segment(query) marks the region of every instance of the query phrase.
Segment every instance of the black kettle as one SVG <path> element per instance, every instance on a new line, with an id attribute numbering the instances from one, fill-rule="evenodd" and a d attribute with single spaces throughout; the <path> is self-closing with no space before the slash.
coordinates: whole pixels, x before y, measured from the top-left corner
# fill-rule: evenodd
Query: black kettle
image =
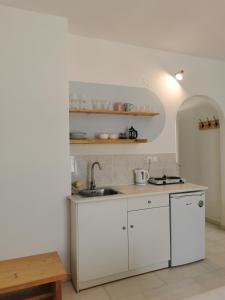
<path id="1" fill-rule="evenodd" d="M 138 135 L 138 131 L 134 129 L 133 125 L 128 131 L 129 133 L 129 139 L 137 139 Z"/>

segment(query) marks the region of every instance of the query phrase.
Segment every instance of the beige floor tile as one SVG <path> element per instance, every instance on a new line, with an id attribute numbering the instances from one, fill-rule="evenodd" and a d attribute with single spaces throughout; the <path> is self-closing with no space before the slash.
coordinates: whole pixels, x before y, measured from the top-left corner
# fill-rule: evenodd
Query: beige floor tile
<path id="1" fill-rule="evenodd" d="M 163 286 L 164 285 L 165 285 L 164 281 L 159 278 L 153 273 L 149 273 L 145 274 L 131 278 L 133 279 L 133 284 L 137 283 L 140 290 L 143 292 L 150 289 L 154 288 L 158 288 Z"/>
<path id="2" fill-rule="evenodd" d="M 225 298 L 225 287 L 221 287 L 221 288 L 215 290 L 216 294 L 222 296 L 220 297 L 224 297 L 222 299 L 224 300 Z"/>
<path id="3" fill-rule="evenodd" d="M 99 287 L 88 289 L 76 294 L 70 282 L 63 285 L 63 300 L 150 300 L 182 300 L 186 299 L 193 300 L 225 300 L 225 232 L 214 225 L 206 224 L 206 259 L 203 261 L 175 268 L 161 270 L 106 284 Z"/>
<path id="4" fill-rule="evenodd" d="M 81 292 L 77 294 L 74 289 L 71 282 L 66 282 L 68 283 L 63 284 L 62 295 L 63 300 L 110 300 L 109 296 L 107 294 L 103 288 L 104 287 L 96 287 L 81 291 Z"/>
<path id="5" fill-rule="evenodd" d="M 206 264 L 206 263 L 201 262 L 197 262 L 195 263 L 186 265 L 173 268 L 170 268 L 158 271 L 155 272 L 156 275 L 167 284 L 172 283 L 176 283 L 185 279 L 192 278 L 201 274 L 204 274 L 210 272 L 208 269 L 211 267 Z"/>
<path id="6" fill-rule="evenodd" d="M 215 263 L 212 259 L 208 258 L 205 259 L 205 260 L 201 262 L 201 266 L 207 271 L 205 272 L 212 272 L 220 269 L 222 267 L 216 264 Z"/>
<path id="7" fill-rule="evenodd" d="M 225 298 L 225 287 L 220 288 L 216 289 L 215 289 L 211 291 L 209 291 L 205 293 L 198 295 L 195 296 L 187 299 L 188 300 L 224 300 Z"/>
<path id="8" fill-rule="evenodd" d="M 207 223 L 206 228 L 206 241 L 220 241 L 220 240 L 225 238 L 225 231 L 221 229 L 214 225 L 210 224 L 208 225 Z"/>
<path id="9" fill-rule="evenodd" d="M 216 292 L 215 291 L 211 291 L 206 293 L 205 293 L 189 298 L 185 299 L 188 300 L 224 300 L 224 298 Z"/>
<path id="10" fill-rule="evenodd" d="M 225 257 L 225 237 L 223 237 L 219 240 L 213 241 L 207 241 L 206 244 L 206 257 L 211 256 L 219 254 L 223 254 Z"/>
<path id="11" fill-rule="evenodd" d="M 130 297 L 140 296 L 143 292 L 148 291 L 153 288 L 157 288 L 162 286 L 166 284 L 153 273 L 147 273 L 149 274 L 145 274 L 126 279 L 111 283 L 104 285 L 104 288 L 112 300 L 117 300 L 126 299 Z"/>
<path id="12" fill-rule="evenodd" d="M 139 294 L 135 295 L 133 295 L 122 297 L 124 296 L 117 298 L 120 300 L 145 300 L 147 299 L 143 296 L 145 295 Z"/>
<path id="13" fill-rule="evenodd" d="M 215 267 L 220 268 L 224 268 L 225 266 L 225 251 L 224 253 L 210 254 L 208 254 L 207 259 L 208 257 L 208 261 L 209 261 L 213 264 L 214 264 Z"/>
<path id="14" fill-rule="evenodd" d="M 197 294 L 200 294 L 204 292 L 204 289 L 192 279 L 187 279 L 185 280 L 180 281 L 177 283 L 171 283 L 167 285 L 160 288 L 150 290 L 149 292 L 145 292 L 143 293 L 147 300 L 182 300 Z"/>
<path id="15" fill-rule="evenodd" d="M 212 290 L 216 289 L 220 287 L 224 287 L 225 285 L 225 269 L 221 269 L 216 271 L 215 271 L 207 273 L 208 274 L 203 274 L 194 278 L 196 283 L 200 284 L 203 288 L 204 286 L 205 291 Z"/>

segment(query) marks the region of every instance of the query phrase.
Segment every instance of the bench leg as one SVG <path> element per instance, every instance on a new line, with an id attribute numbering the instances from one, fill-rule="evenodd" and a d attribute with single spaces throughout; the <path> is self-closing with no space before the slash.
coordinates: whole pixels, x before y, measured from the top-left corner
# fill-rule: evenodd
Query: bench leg
<path id="1" fill-rule="evenodd" d="M 61 281 L 57 281 L 55 282 L 54 283 L 53 288 L 54 298 L 52 299 L 57 300 L 62 300 L 62 294 L 61 285 Z"/>

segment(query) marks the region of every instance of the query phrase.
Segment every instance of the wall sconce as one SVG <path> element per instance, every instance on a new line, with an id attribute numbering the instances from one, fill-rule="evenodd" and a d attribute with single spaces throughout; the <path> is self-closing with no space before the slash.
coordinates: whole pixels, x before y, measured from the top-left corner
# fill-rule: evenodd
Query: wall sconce
<path id="1" fill-rule="evenodd" d="M 175 77 L 178 81 L 182 81 L 183 79 L 184 70 L 182 70 L 178 71 L 176 74 L 175 72 Z"/>

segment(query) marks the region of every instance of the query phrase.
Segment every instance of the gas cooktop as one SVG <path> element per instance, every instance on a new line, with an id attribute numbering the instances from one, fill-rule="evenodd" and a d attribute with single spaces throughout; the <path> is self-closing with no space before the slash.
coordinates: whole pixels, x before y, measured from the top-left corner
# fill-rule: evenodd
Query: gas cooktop
<path id="1" fill-rule="evenodd" d="M 180 183 L 184 183 L 185 181 L 185 179 L 181 177 L 177 176 L 167 176 L 165 175 L 161 177 L 150 177 L 148 181 L 148 183 L 158 185 L 177 184 Z"/>

